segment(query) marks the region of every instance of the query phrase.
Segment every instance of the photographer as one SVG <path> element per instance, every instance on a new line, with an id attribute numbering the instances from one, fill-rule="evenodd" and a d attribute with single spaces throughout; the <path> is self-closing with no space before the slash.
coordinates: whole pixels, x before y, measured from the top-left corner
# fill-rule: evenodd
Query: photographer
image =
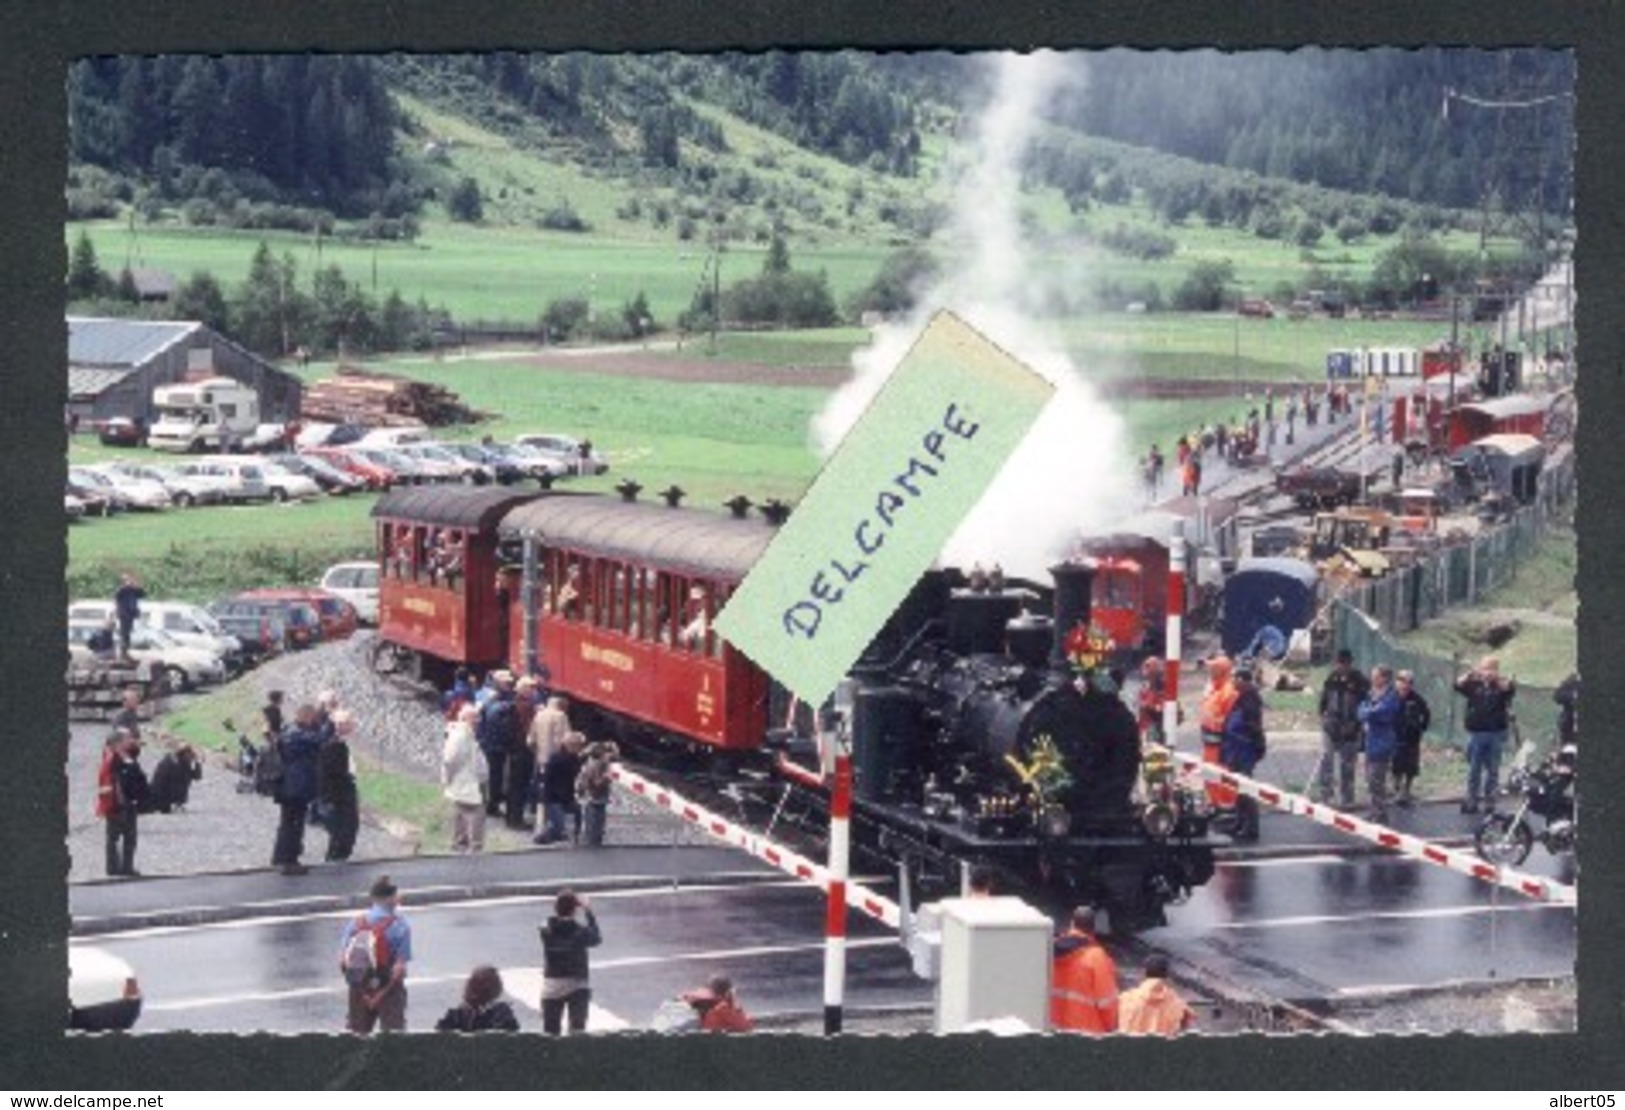
<path id="1" fill-rule="evenodd" d="M 1500 677 L 1498 659 L 1487 655 L 1477 666 L 1460 677 L 1453 688 L 1466 698 L 1465 725 L 1469 735 L 1467 754 L 1469 764 L 1466 794 L 1460 807 L 1463 814 L 1476 814 L 1481 806 L 1487 811 L 1493 811 L 1501 757 L 1511 723 L 1510 707 L 1516 693 L 1515 681 Z"/>

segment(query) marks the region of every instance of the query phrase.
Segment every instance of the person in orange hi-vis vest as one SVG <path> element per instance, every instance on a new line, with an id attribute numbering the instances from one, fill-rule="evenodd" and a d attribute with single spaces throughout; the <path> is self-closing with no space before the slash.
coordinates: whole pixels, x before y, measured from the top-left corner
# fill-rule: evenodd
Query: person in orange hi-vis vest
<path id="1" fill-rule="evenodd" d="M 1140 985 L 1124 992 L 1120 998 L 1118 1031 L 1123 1033 L 1173 1036 L 1194 1024 L 1195 1013 L 1167 981 L 1169 966 L 1168 958 L 1160 953 L 1152 953 L 1144 964 L 1144 979 Z"/>
<path id="2" fill-rule="evenodd" d="M 1227 656 L 1219 655 L 1207 661 L 1208 684 L 1203 693 L 1200 705 L 1200 721 L 1203 762 L 1217 765 L 1221 763 L 1220 753 L 1225 722 L 1238 696 L 1239 692 L 1233 680 L 1233 663 Z M 1231 808 L 1235 803 L 1236 795 L 1233 789 L 1211 782 L 1206 785 L 1207 798 L 1215 808 Z"/>
<path id="3" fill-rule="evenodd" d="M 1069 929 L 1055 938 L 1053 948 L 1050 1027 L 1055 1031 L 1099 1035 L 1115 1031 L 1118 1026 L 1118 989 L 1115 963 L 1095 935 L 1095 913 L 1089 906 L 1073 910 Z"/>

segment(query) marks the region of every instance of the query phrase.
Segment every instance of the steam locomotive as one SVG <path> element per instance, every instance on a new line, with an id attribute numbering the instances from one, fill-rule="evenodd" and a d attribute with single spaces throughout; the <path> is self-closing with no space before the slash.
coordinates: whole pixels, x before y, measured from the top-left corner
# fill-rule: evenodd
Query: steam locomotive
<path id="1" fill-rule="evenodd" d="M 856 664 L 839 700 L 853 755 L 855 846 L 907 864 L 924 886 L 956 884 L 964 863 L 990 865 L 1009 883 L 1108 908 L 1116 929 L 1162 924 L 1165 908 L 1211 877 L 1213 863 L 1204 814 L 1198 805 L 1137 802 L 1140 754 L 1136 723 L 1101 666 L 1078 670 L 1108 646 L 1089 623 L 1092 564 L 1082 561 L 1053 568 L 1054 586 L 939 569 L 925 574 Z M 443 682 L 457 665 L 545 673 L 548 688 L 571 697 L 587 730 L 684 750 L 713 769 L 766 771 L 805 784 L 816 777 L 805 765 L 823 707 L 804 706 L 713 630 L 712 622 L 775 534 L 773 522 L 751 518 L 737 500 L 731 516 L 645 502 L 601 495 L 422 486 L 388 493 L 374 507 L 380 562 L 379 666 Z"/>

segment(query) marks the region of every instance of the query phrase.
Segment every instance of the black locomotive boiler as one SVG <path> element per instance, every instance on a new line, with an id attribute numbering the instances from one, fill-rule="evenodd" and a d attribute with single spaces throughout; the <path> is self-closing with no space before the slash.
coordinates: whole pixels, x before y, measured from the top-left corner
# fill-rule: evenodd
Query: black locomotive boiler
<path id="1" fill-rule="evenodd" d="M 1115 929 L 1138 929 L 1166 923 L 1165 906 L 1181 901 L 1214 873 L 1205 812 L 1193 804 L 1152 812 L 1137 796 L 1141 748 L 1136 723 L 1105 666 L 1079 668 L 1078 656 L 1091 651 L 1090 600 L 1093 567 L 1086 561 L 1052 567 L 1053 590 L 1027 581 L 987 584 L 952 572 L 932 571 L 900 608 L 854 670 L 849 690 L 856 818 L 873 824 L 874 839 L 921 873 L 953 883 L 963 863 L 982 864 L 1055 897 L 1107 908 Z"/>

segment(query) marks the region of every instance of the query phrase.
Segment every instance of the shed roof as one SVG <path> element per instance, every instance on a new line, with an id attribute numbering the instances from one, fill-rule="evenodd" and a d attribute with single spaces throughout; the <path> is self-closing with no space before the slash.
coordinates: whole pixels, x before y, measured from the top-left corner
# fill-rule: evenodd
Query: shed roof
<path id="1" fill-rule="evenodd" d="M 533 529 L 543 542 L 601 556 L 656 566 L 683 573 L 737 579 L 749 572 L 777 531 L 763 521 L 643 502 L 628 502 L 601 495 L 567 495 L 538 498 L 506 514 L 498 529 L 503 536 L 516 538 Z"/>
<path id="2" fill-rule="evenodd" d="M 1520 456 L 1545 452 L 1541 440 L 1529 435 L 1508 433 L 1485 436 L 1471 442 L 1459 450 L 1458 454 L 1474 452 L 1481 447 L 1491 452 L 1511 456 Z"/>
<path id="3" fill-rule="evenodd" d="M 1550 398 L 1525 394 L 1516 394 L 1508 396 L 1461 405 L 1464 411 L 1477 412 L 1495 419 L 1502 419 L 1545 412 L 1550 404 Z"/>
<path id="4" fill-rule="evenodd" d="M 134 373 L 135 367 L 109 368 L 70 366 L 68 374 L 68 399 L 75 401 L 93 400 Z"/>
<path id="5" fill-rule="evenodd" d="M 108 318 L 70 317 L 66 318 L 69 332 L 68 359 L 69 367 L 138 367 L 204 327 L 194 321 L 154 321 Z"/>

